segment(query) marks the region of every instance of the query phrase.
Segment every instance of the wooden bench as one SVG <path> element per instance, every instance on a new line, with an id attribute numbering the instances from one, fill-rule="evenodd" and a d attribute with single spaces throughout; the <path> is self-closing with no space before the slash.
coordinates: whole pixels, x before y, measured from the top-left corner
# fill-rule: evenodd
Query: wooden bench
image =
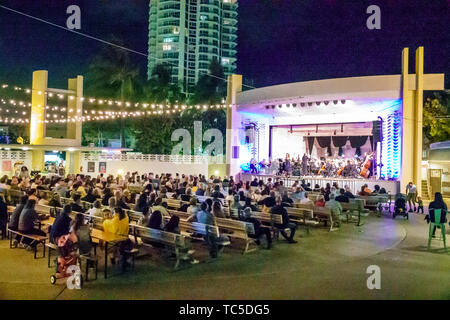
<path id="1" fill-rule="evenodd" d="M 173 209 L 179 209 L 181 205 L 181 200 L 175 199 L 164 199 L 163 201 L 167 203 L 167 207 Z"/>
<path id="2" fill-rule="evenodd" d="M 319 222 L 323 222 L 325 227 L 329 222 L 330 227 L 329 231 L 332 231 L 333 229 L 333 223 L 334 223 L 331 212 L 330 208 L 324 207 L 314 207 L 313 211 L 314 215 L 314 219 L 315 217 Z"/>
<path id="3" fill-rule="evenodd" d="M 384 194 L 382 195 L 362 196 L 358 196 L 358 197 L 354 199 L 360 199 L 365 201 L 364 206 L 364 207 L 369 209 L 373 211 L 375 211 L 379 210 L 380 206 L 389 202 L 389 208 L 390 206 L 390 198 L 389 194 Z"/>
<path id="4" fill-rule="evenodd" d="M 318 220 L 314 220 L 314 216 L 313 209 L 311 208 L 285 207 L 291 220 L 292 221 L 296 223 L 301 224 L 305 226 L 307 235 L 311 234 L 310 233 L 310 226 L 315 226 L 319 224 Z"/>
<path id="5" fill-rule="evenodd" d="M 4 192 L 5 200 L 8 204 L 14 205 L 14 206 L 20 203 L 21 198 L 25 195 L 25 192 L 15 189 L 4 189 L 3 194 Z"/>
<path id="6" fill-rule="evenodd" d="M 351 218 L 352 219 L 356 218 L 357 224 L 357 226 L 361 226 L 361 217 L 363 216 L 367 216 L 368 214 L 368 210 L 364 208 L 364 200 L 356 199 L 349 199 L 351 200 L 347 203 L 343 202 L 340 203 L 343 209 L 343 214 L 345 214 L 347 218 L 347 222 L 349 222 Z"/>
<path id="7" fill-rule="evenodd" d="M 190 238 L 198 240 L 205 240 L 197 237 L 194 235 L 201 235 L 204 237 L 210 235 L 218 239 L 220 235 L 218 226 L 208 225 L 196 222 L 188 222 L 180 219 L 179 226 L 182 234 Z M 217 242 L 217 244 L 223 246 L 227 246 L 231 244 L 230 240 L 225 240 L 220 242 Z"/>
<path id="8" fill-rule="evenodd" d="M 141 212 L 136 211 L 132 210 L 123 210 L 128 214 L 129 220 L 130 222 L 134 222 L 137 223 L 141 221 L 145 217 L 143 213 Z"/>
<path id="9" fill-rule="evenodd" d="M 27 238 L 32 240 L 37 243 L 34 247 L 34 259 L 37 259 L 37 248 L 38 244 L 42 244 L 43 246 L 43 256 L 41 257 L 45 257 L 45 250 L 46 246 L 45 245 L 47 240 L 48 240 L 47 236 L 42 236 L 31 234 L 26 234 L 19 232 L 19 231 L 8 228 L 8 232 L 10 239 L 10 248 L 13 248 L 13 235 L 19 235 L 24 238 Z"/>
<path id="10" fill-rule="evenodd" d="M 234 238 L 242 240 L 245 242 L 245 247 L 243 252 L 244 254 L 256 250 L 256 247 L 249 250 L 250 244 L 256 244 L 254 239 L 248 236 L 250 234 L 255 234 L 255 232 L 253 224 L 247 222 L 229 219 L 223 218 L 217 218 L 215 219 L 221 233 L 230 237 L 230 238 Z"/>
<path id="11" fill-rule="evenodd" d="M 176 258 L 176 262 L 174 268 L 175 270 L 178 269 L 182 261 L 186 261 L 187 260 L 192 261 L 193 250 L 189 250 L 190 248 L 190 244 L 188 240 L 185 236 L 179 234 L 167 232 L 161 230 L 153 229 L 141 226 L 135 225 L 131 228 L 133 228 L 133 234 L 135 238 L 135 242 L 138 243 L 138 239 L 140 239 L 144 245 L 148 242 L 156 242 L 164 245 L 165 247 L 170 249 L 172 253 L 174 253 Z"/>

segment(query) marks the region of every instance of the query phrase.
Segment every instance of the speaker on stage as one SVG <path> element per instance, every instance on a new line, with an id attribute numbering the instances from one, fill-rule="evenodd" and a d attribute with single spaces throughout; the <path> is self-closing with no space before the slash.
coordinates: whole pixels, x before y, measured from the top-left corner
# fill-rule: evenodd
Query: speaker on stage
<path id="1" fill-rule="evenodd" d="M 381 125 L 381 121 L 377 120 L 378 121 L 373 121 L 373 128 L 372 132 L 373 136 L 373 147 L 375 147 L 377 143 L 377 142 L 381 141 L 381 131 L 382 133 Z"/>

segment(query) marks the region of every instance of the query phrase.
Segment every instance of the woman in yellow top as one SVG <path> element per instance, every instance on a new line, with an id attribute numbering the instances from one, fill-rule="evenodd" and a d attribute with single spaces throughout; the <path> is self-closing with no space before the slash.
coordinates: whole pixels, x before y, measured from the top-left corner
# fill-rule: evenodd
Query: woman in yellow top
<path id="1" fill-rule="evenodd" d="M 121 235 L 128 236 L 129 230 L 129 220 L 128 215 L 124 212 L 122 208 L 116 206 L 115 213 L 112 219 L 108 219 L 104 220 L 103 225 L 104 231 L 112 233 Z M 132 246 L 131 241 L 128 239 L 127 241 L 123 241 L 120 245 L 120 248 L 116 247 L 114 251 L 112 252 L 111 263 L 114 264 L 116 263 L 116 259 L 122 254 L 122 266 L 123 272 L 128 264 L 126 261 L 127 257 L 124 253 L 125 250 L 129 249 L 130 246 Z"/>
<path id="2" fill-rule="evenodd" d="M 128 216 L 120 207 L 116 207 L 115 209 L 115 213 L 112 219 L 108 219 L 103 222 L 104 231 L 116 234 L 123 235 L 127 236 L 129 232 L 129 220 Z"/>
<path id="3" fill-rule="evenodd" d="M 75 193 L 76 192 L 80 193 L 81 197 L 82 198 L 86 197 L 87 193 L 85 189 L 80 181 L 77 181 L 77 182 L 73 184 L 72 189 Z"/>

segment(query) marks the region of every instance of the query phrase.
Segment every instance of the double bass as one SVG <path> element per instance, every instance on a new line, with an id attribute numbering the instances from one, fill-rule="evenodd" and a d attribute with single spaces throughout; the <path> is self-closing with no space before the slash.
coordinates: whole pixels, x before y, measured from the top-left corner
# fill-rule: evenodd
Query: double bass
<path id="1" fill-rule="evenodd" d="M 368 178 L 370 174 L 370 170 L 372 163 L 373 153 L 369 155 L 368 156 L 365 161 L 361 170 L 360 175 L 361 176 L 365 178 Z"/>

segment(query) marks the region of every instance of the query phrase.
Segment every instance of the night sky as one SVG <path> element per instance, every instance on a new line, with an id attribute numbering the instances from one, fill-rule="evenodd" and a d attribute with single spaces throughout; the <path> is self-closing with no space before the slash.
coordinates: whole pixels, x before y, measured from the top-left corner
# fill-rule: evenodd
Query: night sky
<path id="1" fill-rule="evenodd" d="M 265 0 L 239 0 L 238 73 L 243 74 L 245 83 L 258 87 L 289 82 L 355 76 L 387 74 L 399 74 L 401 70 L 401 51 L 403 47 L 410 47 L 410 71 L 413 72 L 414 50 L 419 45 L 425 46 L 425 73 L 446 73 L 446 89 L 450 83 L 450 61 L 449 57 L 450 31 L 450 0 Z M 88 65 L 101 47 L 100 43 L 19 15 L 0 8 L 0 83 L 4 81 L 14 84 L 30 86 L 32 70 L 49 69 L 49 87 L 66 87 L 66 78 L 85 73 Z M 0 4 L 52 22 L 65 27 L 67 18 L 66 7 L 75 3 L 81 7 L 81 32 L 104 39 L 114 36 L 121 39 L 126 46 L 140 52 L 147 53 L 148 20 L 148 0 L 89 0 L 83 1 L 67 0 L 0 0 Z M 367 7 L 373 4 L 381 7 L 381 30 L 370 30 L 366 28 Z M 133 61 L 140 66 L 142 77 L 146 75 L 146 57 L 132 54 Z"/>

